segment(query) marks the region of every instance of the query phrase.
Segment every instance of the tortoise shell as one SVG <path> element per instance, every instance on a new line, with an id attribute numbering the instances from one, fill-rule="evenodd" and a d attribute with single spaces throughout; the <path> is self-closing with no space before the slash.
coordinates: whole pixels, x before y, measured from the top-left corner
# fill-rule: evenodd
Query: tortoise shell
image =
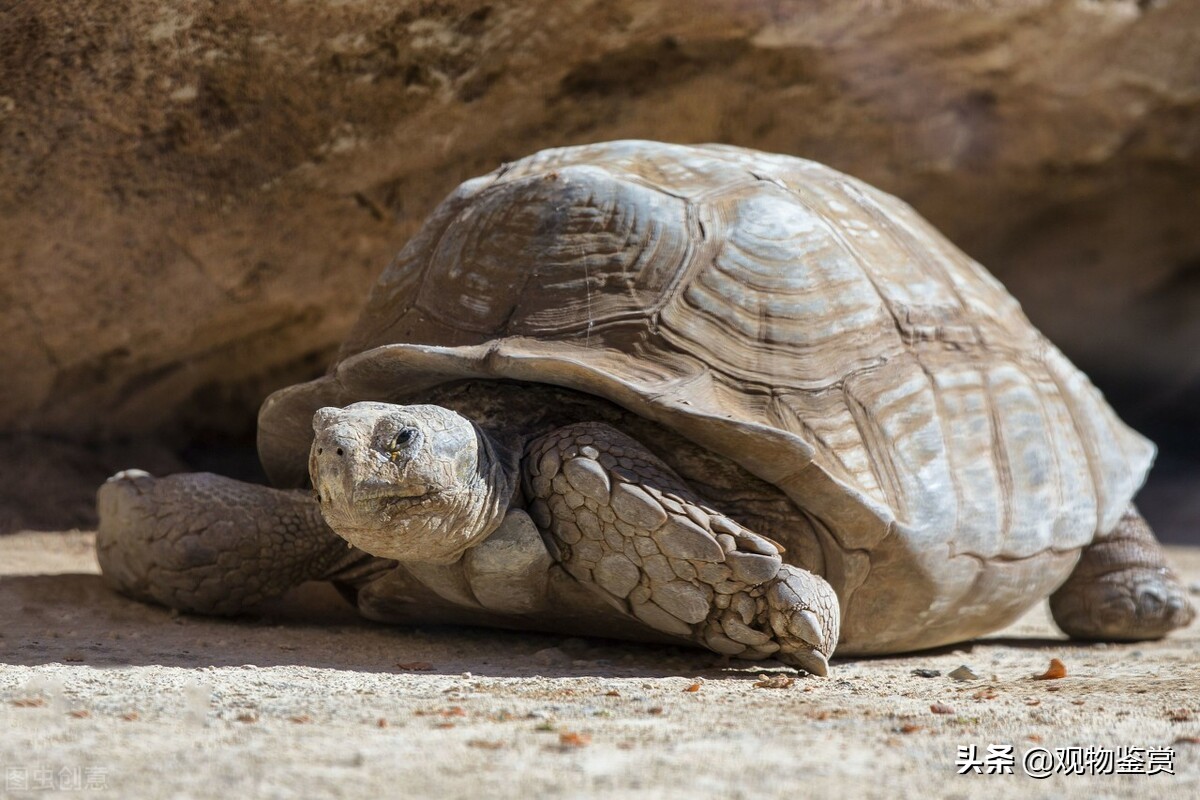
<path id="1" fill-rule="evenodd" d="M 845 174 L 811 161 L 720 145 L 691 146 L 621 141 L 543 151 L 463 184 L 442 203 L 381 277 L 329 375 L 269 397 L 260 414 L 260 453 L 270 476 L 284 485 L 303 478 L 314 409 L 361 400 L 413 397 L 441 383 L 469 378 L 546 383 L 600 396 L 718 453 L 781 490 L 812 519 L 822 539 L 822 572 L 843 598 L 843 652 L 899 650 L 962 638 L 963 617 L 978 616 L 980 633 L 1015 616 L 1066 579 L 1081 547 L 1117 524 L 1153 460 L 1154 446 L 1122 423 L 1087 378 L 1034 328 L 1002 285 L 903 202 Z"/>

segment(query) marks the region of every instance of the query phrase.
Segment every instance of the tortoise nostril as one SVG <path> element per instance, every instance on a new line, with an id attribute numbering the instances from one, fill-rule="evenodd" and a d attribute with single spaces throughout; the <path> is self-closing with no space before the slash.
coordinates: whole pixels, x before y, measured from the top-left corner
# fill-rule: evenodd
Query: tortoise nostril
<path id="1" fill-rule="evenodd" d="M 319 447 L 317 450 L 317 454 L 319 455 L 323 454 L 323 447 Z"/>
<path id="2" fill-rule="evenodd" d="M 336 453 L 339 457 L 344 455 L 343 450 L 342 448 L 337 448 Z"/>

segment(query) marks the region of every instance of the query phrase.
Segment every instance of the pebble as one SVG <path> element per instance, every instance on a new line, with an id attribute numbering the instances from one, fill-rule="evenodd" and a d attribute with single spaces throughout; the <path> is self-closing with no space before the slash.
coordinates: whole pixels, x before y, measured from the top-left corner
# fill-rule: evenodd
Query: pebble
<path id="1" fill-rule="evenodd" d="M 928 678 L 933 678 L 938 677 L 942 674 L 940 670 L 932 669 L 919 668 L 911 670 L 911 674 L 917 677 Z"/>
<path id="2" fill-rule="evenodd" d="M 961 682 L 970 681 L 979 679 L 978 675 L 966 665 L 962 665 L 948 673 L 948 677 Z"/>

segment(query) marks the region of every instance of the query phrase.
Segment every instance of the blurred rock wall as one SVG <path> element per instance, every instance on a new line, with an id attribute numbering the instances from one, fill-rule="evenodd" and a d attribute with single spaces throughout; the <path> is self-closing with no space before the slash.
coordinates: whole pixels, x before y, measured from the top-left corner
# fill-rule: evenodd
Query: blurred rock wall
<path id="1" fill-rule="evenodd" d="M 1191 410 L 1200 405 L 1200 6 L 1192 0 L 1124 2 L 1093 0 L 842 0 L 835 2 L 700 0 L 285 1 L 66 0 L 7 4 L 0 17 L 0 430 L 90 441 L 145 432 L 178 439 L 188 431 L 246 432 L 266 391 L 321 372 L 374 278 L 437 201 L 462 180 L 544 147 L 624 137 L 724 142 L 812 157 L 905 198 L 1006 283 L 1038 325 L 1099 381 L 1134 424 L 1158 425 L 1200 446 Z"/>

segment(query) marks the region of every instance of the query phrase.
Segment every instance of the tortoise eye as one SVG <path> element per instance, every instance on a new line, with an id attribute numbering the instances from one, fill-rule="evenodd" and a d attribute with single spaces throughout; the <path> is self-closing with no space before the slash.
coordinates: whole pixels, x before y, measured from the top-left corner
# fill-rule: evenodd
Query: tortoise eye
<path id="1" fill-rule="evenodd" d="M 414 428 L 402 428 L 394 437 L 391 444 L 391 450 L 396 450 L 402 448 L 411 442 L 415 438 L 416 432 Z"/>

